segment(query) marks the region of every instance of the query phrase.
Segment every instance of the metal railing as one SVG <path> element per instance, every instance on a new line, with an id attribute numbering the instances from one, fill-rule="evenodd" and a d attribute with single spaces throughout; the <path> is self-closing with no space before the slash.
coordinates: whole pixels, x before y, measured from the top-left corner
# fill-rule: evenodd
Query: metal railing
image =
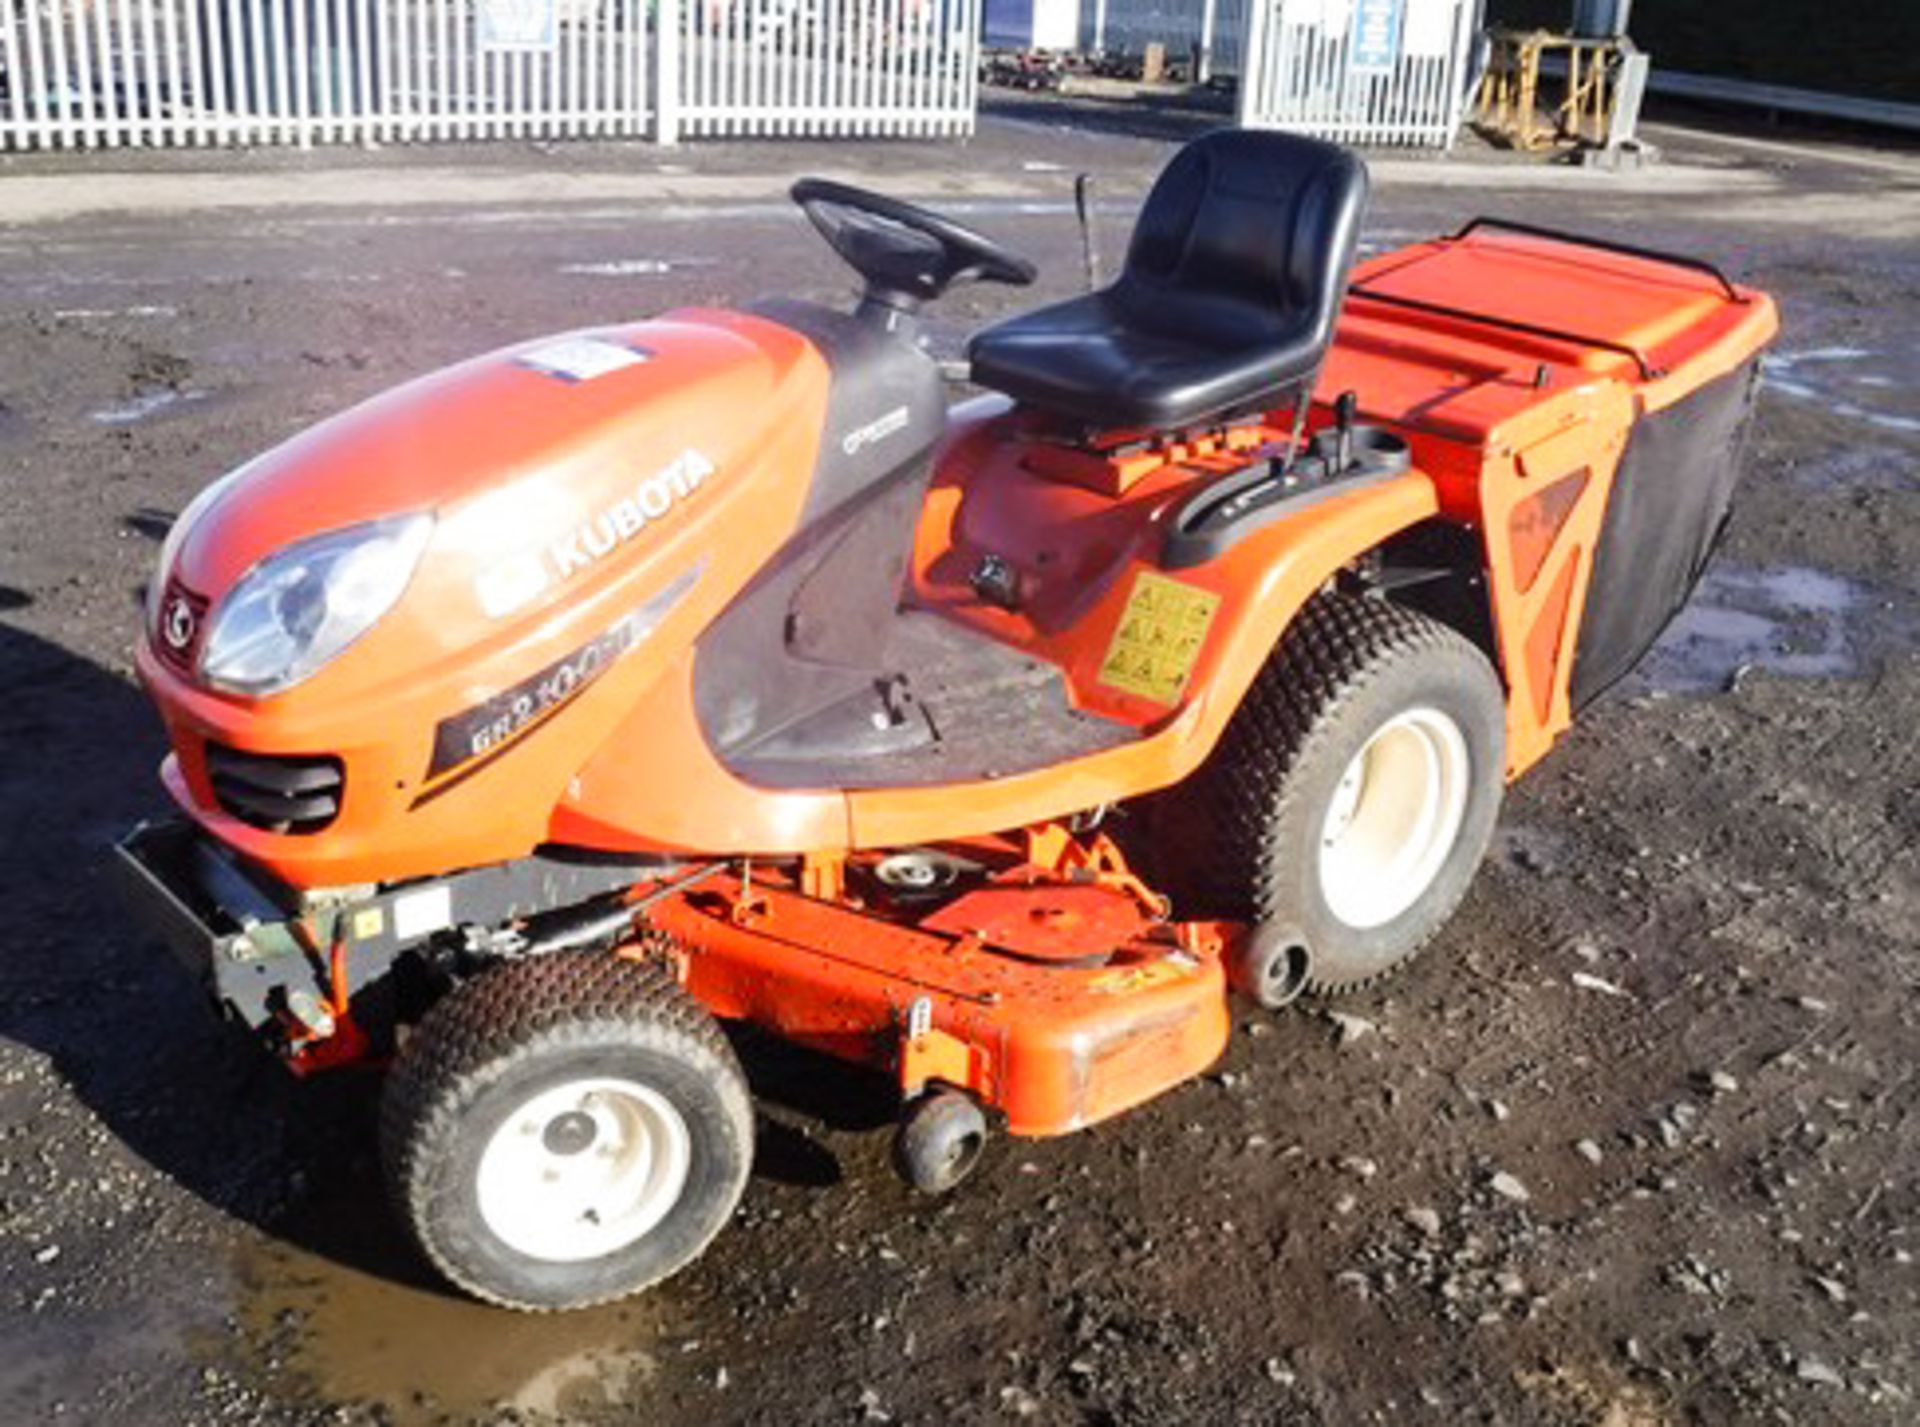
<path id="1" fill-rule="evenodd" d="M 669 144 L 683 134 L 942 135 L 971 132 L 977 77 L 978 0 L 0 0 L 0 149 L 393 142 L 499 138 L 651 137 Z"/>
<path id="2" fill-rule="evenodd" d="M 1448 147 L 1459 129 L 1469 95 L 1477 33 L 1475 0 L 1249 0 L 1240 76 L 1239 120 L 1245 126 L 1289 130 L 1351 144 Z"/>
<path id="3" fill-rule="evenodd" d="M 1646 85 L 1651 93 L 1735 105 L 1746 108 L 1845 121 L 1920 133 L 1920 104 L 1826 92 L 1726 77 L 1653 69 Z"/>

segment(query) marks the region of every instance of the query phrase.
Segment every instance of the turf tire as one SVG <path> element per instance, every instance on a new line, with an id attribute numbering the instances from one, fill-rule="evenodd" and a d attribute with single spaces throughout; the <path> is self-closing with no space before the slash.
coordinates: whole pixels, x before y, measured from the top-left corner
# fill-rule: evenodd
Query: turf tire
<path id="1" fill-rule="evenodd" d="M 699 1255 L 731 1216 L 746 1182 L 752 1158 L 753 1118 L 745 1077 L 716 1022 L 680 988 L 667 966 L 599 953 L 559 953 L 501 965 L 448 993 L 425 1017 L 388 1076 L 381 1107 L 381 1157 L 393 1202 L 423 1254 L 446 1279 L 480 1299 L 527 1312 L 577 1308 L 629 1296 L 681 1269 Z M 479 1160 L 495 1129 L 533 1096 L 576 1077 L 625 1076 L 662 1095 L 682 1117 L 691 1146 L 685 1185 L 664 1218 L 636 1241 L 598 1258 L 565 1262 L 536 1258 L 515 1249 L 490 1228 L 479 1207 Z"/>
<path id="2" fill-rule="evenodd" d="M 1191 779 L 1141 804 L 1135 841 L 1153 877 L 1172 895 L 1179 914 L 1287 924 L 1304 934 L 1311 954 L 1309 993 L 1345 991 L 1379 978 L 1414 956 L 1444 926 L 1468 888 L 1490 841 L 1503 791 L 1505 702 L 1501 682 L 1478 647 L 1431 618 L 1375 598 L 1321 592 L 1303 606 L 1243 700 L 1212 756 Z M 1425 888 L 1402 913 L 1375 927 L 1353 927 L 1334 914 L 1319 884 L 1320 835 L 1332 797 L 1347 766 L 1374 733 L 1402 711 L 1425 706 L 1447 714 L 1464 737 L 1468 756 L 1465 807 L 1452 846 Z"/>

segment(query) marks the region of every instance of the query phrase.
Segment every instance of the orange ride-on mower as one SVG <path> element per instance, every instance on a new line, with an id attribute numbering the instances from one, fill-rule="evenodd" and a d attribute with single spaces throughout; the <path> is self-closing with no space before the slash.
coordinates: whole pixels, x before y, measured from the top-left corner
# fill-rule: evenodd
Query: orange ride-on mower
<path id="1" fill-rule="evenodd" d="M 862 189 L 806 179 L 793 196 L 865 285 L 852 313 L 780 298 L 739 310 L 693 309 L 531 341 L 423 378 L 318 426 L 205 489 L 166 539 L 137 664 L 172 738 L 161 777 L 184 818 L 136 829 L 121 849 L 132 886 L 224 1006 L 298 1070 L 384 1066 L 383 1155 L 394 1201 L 428 1259 L 454 1283 L 497 1304 L 551 1310 L 629 1295 L 690 1262 L 730 1216 L 748 1175 L 755 1120 L 723 1021 L 747 1022 L 898 1078 L 900 1169 L 920 1189 L 946 1190 L 972 1169 L 991 1124 L 1030 1137 L 1098 1123 L 1205 1070 L 1228 1037 L 1230 987 L 1265 1007 L 1370 981 L 1409 957 L 1445 923 L 1485 852 L 1504 784 L 1542 757 L 1579 708 L 1630 668 L 1686 598 L 1721 529 L 1774 306 L 1703 263 L 1489 220 L 1352 267 L 1367 180 L 1354 156 L 1300 137 L 1224 130 L 1187 145 L 1155 184 L 1113 285 L 990 327 L 971 340 L 972 379 L 991 393 L 948 408 L 939 367 L 916 340 L 920 308 L 963 280 L 1027 284 L 1032 266 L 970 228 Z"/>

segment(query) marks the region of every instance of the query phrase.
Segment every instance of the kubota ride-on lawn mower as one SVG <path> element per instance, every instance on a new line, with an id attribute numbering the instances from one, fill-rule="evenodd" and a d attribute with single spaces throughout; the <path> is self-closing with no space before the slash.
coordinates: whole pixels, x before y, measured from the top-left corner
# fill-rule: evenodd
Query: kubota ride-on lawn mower
<path id="1" fill-rule="evenodd" d="M 1351 267 L 1367 181 L 1355 157 L 1299 137 L 1225 130 L 1184 147 L 1155 184 L 1111 286 L 992 326 L 971 340 L 972 380 L 994 393 L 947 409 L 940 370 L 915 339 L 920 308 L 962 280 L 1027 284 L 1034 268 L 985 236 L 919 208 L 833 182 L 802 180 L 793 196 L 865 285 L 851 314 L 789 299 L 600 327 L 506 349 L 411 383 L 297 437 L 202 492 L 166 539 L 138 663 L 172 738 L 162 778 L 185 819 L 139 828 L 121 848 L 132 883 L 224 1007 L 300 1070 L 384 1065 L 383 1154 L 394 1200 L 430 1261 L 472 1294 L 523 1309 L 567 1308 L 627 1295 L 689 1263 L 729 1217 L 749 1173 L 754 1117 L 722 1020 L 744 1021 L 898 1077 L 901 1169 L 921 1189 L 945 1190 L 971 1169 L 991 1122 L 1032 1137 L 1089 1126 L 1201 1073 L 1224 1048 L 1231 988 L 1265 1006 L 1371 981 L 1417 951 L 1456 907 L 1488 843 L 1504 783 L 1541 758 L 1578 709 L 1630 667 L 1686 598 L 1722 525 L 1774 306 L 1703 263 L 1491 221 Z"/>

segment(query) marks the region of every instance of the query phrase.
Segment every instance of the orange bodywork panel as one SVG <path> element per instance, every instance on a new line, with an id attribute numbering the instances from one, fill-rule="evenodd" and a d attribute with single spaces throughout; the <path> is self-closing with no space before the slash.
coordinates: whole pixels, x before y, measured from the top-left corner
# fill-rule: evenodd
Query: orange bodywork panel
<path id="1" fill-rule="evenodd" d="M 1139 576 L 1158 574 L 1163 521 L 1173 506 L 1220 473 L 1244 465 L 1249 448 L 1285 440 L 1276 428 L 1240 432 L 1233 443 L 1182 446 L 1149 473 L 1132 472 L 1119 494 L 1058 476 L 1060 453 L 1036 451 L 1029 418 L 992 400 L 957 415 L 918 525 L 909 600 L 1063 668 L 1074 706 L 1137 726 L 1140 738 L 1106 751 L 1026 773 L 959 786 L 777 792 L 743 783 L 721 764 L 707 743 L 692 706 L 693 651 L 680 652 L 611 739 L 582 767 L 553 821 L 553 840 L 635 851 L 665 849 L 790 854 L 932 842 L 1034 824 L 1174 784 L 1202 762 L 1294 611 L 1350 557 L 1439 509 L 1431 483 L 1418 472 L 1304 509 L 1177 580 L 1219 601 L 1177 697 L 1162 703 L 1104 682 L 1101 670 Z M 967 584 L 967 573 L 989 549 L 1031 571 L 1018 615 L 983 603 Z M 644 797 L 644 822 L 628 811 Z"/>
<path id="2" fill-rule="evenodd" d="M 963 800 L 940 788 L 855 790 L 848 794 L 854 846 L 873 847 L 986 832 L 1045 820 L 1166 787 L 1183 779 L 1205 759 L 1293 613 L 1352 557 L 1439 509 L 1432 483 L 1418 471 L 1304 508 L 1250 536 L 1208 564 L 1162 576 L 1159 554 L 1168 512 L 1221 470 L 1245 463 L 1239 452 L 1166 466 L 1134 481 L 1123 499 L 1034 472 L 1026 458 L 1031 446 L 1025 418 L 1012 414 L 982 422 L 958 437 L 939 467 L 924 511 L 914 555 L 914 600 L 1062 668 L 1074 706 L 1140 727 L 1139 740 L 1070 762 L 969 786 Z M 1172 698 L 1163 702 L 1114 684 L 1105 666 L 1141 576 L 1160 576 L 1215 600 L 1208 627 Z M 1030 573 L 1017 613 L 984 602 L 968 587 L 967 572 L 990 551 Z M 1283 431 L 1269 429 L 1268 442 L 1285 440 Z"/>

